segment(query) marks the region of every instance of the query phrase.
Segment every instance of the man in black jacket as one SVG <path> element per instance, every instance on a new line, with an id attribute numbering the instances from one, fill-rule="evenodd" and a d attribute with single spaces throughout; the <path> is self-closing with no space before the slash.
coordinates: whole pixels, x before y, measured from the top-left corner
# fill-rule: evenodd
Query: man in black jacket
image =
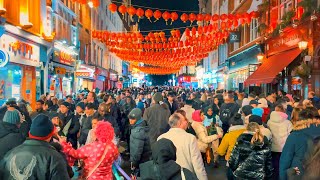
<path id="1" fill-rule="evenodd" d="M 40 99 L 41 100 L 37 100 L 36 103 L 36 110 L 31 113 L 30 116 L 32 120 L 38 115 L 40 114 L 44 114 L 48 115 L 48 111 L 46 111 L 43 109 L 44 103 L 44 101 Z"/>
<path id="2" fill-rule="evenodd" d="M 102 121 L 107 121 L 111 124 L 114 129 L 115 135 L 119 136 L 120 134 L 120 132 L 116 119 L 112 116 L 111 111 L 111 104 L 108 105 L 104 103 L 103 103 L 99 105 L 98 111 L 98 115 L 99 119 L 104 120 Z"/>
<path id="3" fill-rule="evenodd" d="M 40 113 L 33 121 L 30 130 L 29 134 L 29 138 L 21 145 L 13 149 L 6 154 L 0 163 L 0 179 L 42 179 L 51 180 L 60 179 L 66 180 L 70 179 L 67 170 L 67 164 L 61 155 L 49 143 L 55 131 L 54 127 L 48 116 Z"/>
<path id="4" fill-rule="evenodd" d="M 80 132 L 79 143 L 80 145 L 84 145 L 87 139 L 88 134 L 90 129 L 92 129 L 92 119 L 95 113 L 94 111 L 95 105 L 91 103 L 87 103 L 85 107 L 85 116 L 82 120 L 81 130 Z"/>
<path id="5" fill-rule="evenodd" d="M 231 118 L 238 112 L 240 107 L 239 106 L 238 104 L 234 102 L 234 97 L 233 93 L 229 92 L 224 98 L 225 103 L 222 104 L 220 110 L 220 120 L 221 120 L 223 124 L 222 123 L 222 128 L 224 132 L 224 134 L 228 131 L 229 127 L 229 123 L 228 123 Z"/>
<path id="6" fill-rule="evenodd" d="M 173 114 L 179 107 L 179 106 L 176 100 L 175 99 L 175 93 L 173 92 L 169 92 L 167 96 L 167 100 L 166 98 L 165 102 L 169 107 L 171 114 Z"/>
<path id="7" fill-rule="evenodd" d="M 7 110 L 4 116 L 3 120 L 4 121 L 0 123 L 0 159 L 2 159 L 7 152 L 19 145 L 22 144 L 25 139 L 22 135 L 19 130 L 20 124 L 20 118 L 19 111 L 15 109 L 12 110 Z"/>
<path id="8" fill-rule="evenodd" d="M 66 135 L 67 139 L 67 141 L 71 143 L 73 147 L 73 148 L 77 148 L 77 134 L 80 128 L 80 124 L 77 118 L 74 117 L 74 115 L 70 109 L 72 108 L 70 103 L 66 102 L 63 102 L 60 106 L 59 118 L 61 119 L 63 123 L 62 132 Z"/>

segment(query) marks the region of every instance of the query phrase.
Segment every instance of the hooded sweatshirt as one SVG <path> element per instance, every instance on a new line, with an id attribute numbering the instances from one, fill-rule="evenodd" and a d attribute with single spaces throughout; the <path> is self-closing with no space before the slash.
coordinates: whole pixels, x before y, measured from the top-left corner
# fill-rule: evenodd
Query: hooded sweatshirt
<path id="1" fill-rule="evenodd" d="M 293 127 L 291 122 L 287 120 L 288 115 L 286 113 L 275 111 L 273 111 L 270 116 L 270 118 L 267 124 L 270 129 L 272 133 L 272 152 L 282 152 L 283 147 L 287 139 L 287 138 L 292 130 Z"/>
<path id="2" fill-rule="evenodd" d="M 4 122 L 1 122 L 0 125 L 0 160 L 3 159 L 4 156 L 7 152 L 23 143 L 24 139 L 25 140 L 21 133 L 16 125 Z"/>

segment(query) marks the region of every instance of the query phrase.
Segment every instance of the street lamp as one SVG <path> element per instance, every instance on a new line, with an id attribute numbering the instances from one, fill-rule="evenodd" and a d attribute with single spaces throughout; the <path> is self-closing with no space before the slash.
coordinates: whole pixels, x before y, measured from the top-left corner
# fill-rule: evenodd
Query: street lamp
<path id="1" fill-rule="evenodd" d="M 261 62 L 261 64 L 264 58 L 264 54 L 263 53 L 259 53 L 257 56 L 258 62 Z"/>
<path id="2" fill-rule="evenodd" d="M 300 50 L 304 50 L 307 49 L 308 45 L 308 42 L 306 41 L 300 41 L 298 44 L 298 46 Z"/>

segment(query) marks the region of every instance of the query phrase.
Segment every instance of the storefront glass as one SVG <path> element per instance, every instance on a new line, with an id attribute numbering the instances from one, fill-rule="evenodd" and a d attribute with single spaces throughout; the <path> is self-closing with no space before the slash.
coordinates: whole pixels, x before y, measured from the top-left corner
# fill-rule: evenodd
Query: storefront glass
<path id="1" fill-rule="evenodd" d="M 17 100 L 21 98 L 21 86 L 22 72 L 22 68 L 18 65 L 13 64 L 9 64 L 4 67 L 1 67 L 0 70 L 0 75 L 1 73 L 0 80 L 0 102 L 1 106 L 8 98 L 16 98 Z"/>

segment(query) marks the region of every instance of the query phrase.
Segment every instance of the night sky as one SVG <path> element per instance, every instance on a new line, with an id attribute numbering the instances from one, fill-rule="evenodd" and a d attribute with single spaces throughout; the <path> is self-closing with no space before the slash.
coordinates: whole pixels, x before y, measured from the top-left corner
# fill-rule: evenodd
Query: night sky
<path id="1" fill-rule="evenodd" d="M 140 6 L 156 8 L 162 9 L 166 9 L 184 11 L 190 11 L 185 13 L 189 14 L 192 10 L 195 14 L 200 11 L 199 10 L 198 0 L 132 0 L 132 6 L 136 5 Z M 140 31 L 161 30 L 166 29 L 170 29 L 189 26 L 190 22 L 183 23 L 180 19 L 180 16 L 183 12 L 177 12 L 179 16 L 178 20 L 176 20 L 171 26 L 171 20 L 168 21 L 168 25 L 167 26 L 165 20 L 161 18 L 156 22 L 152 22 L 156 19 L 152 18 L 151 17 L 152 23 L 147 19 L 148 18 L 140 19 L 139 25 Z M 158 85 L 162 85 L 163 83 L 168 81 L 168 80 L 171 76 L 166 75 L 162 76 L 152 75 L 151 78 L 153 79 L 154 83 Z M 164 31 L 166 33 L 166 37 L 170 35 L 170 30 Z M 184 31 L 184 27 L 183 29 L 180 29 L 181 33 L 181 35 Z M 149 33 L 147 32 L 141 32 L 145 35 Z M 157 9 L 152 9 L 150 8 L 153 12 Z M 166 11 L 164 10 L 160 10 L 162 13 Z M 145 10 L 147 9 L 145 8 L 141 8 Z M 170 13 L 174 11 L 168 11 Z"/>

